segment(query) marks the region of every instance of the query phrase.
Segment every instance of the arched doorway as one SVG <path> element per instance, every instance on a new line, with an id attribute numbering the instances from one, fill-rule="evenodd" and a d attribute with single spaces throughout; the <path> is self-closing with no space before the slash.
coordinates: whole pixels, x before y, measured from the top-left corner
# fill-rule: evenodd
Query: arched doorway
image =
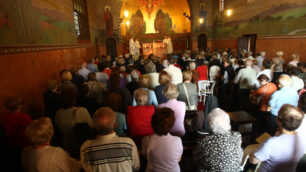
<path id="1" fill-rule="evenodd" d="M 198 37 L 198 50 L 201 51 L 207 49 L 207 36 L 204 34 L 200 34 Z"/>
<path id="2" fill-rule="evenodd" d="M 108 38 L 105 43 L 106 47 L 106 54 L 112 56 L 110 57 L 115 57 L 117 54 L 116 44 L 116 40 L 113 38 Z"/>

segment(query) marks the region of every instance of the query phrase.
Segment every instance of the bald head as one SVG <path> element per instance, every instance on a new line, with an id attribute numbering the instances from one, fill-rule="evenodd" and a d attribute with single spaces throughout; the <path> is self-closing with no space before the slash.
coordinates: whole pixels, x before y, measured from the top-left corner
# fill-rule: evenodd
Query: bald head
<path id="1" fill-rule="evenodd" d="M 114 132 L 114 128 L 116 127 L 116 115 L 114 111 L 111 108 L 107 107 L 103 107 L 99 109 L 94 113 L 93 119 L 95 128 L 99 135 L 104 135 L 109 134 L 113 132 Z"/>
<path id="2" fill-rule="evenodd" d="M 289 75 L 283 74 L 278 78 L 278 85 L 280 88 L 285 87 L 287 87 L 291 85 L 291 79 Z"/>

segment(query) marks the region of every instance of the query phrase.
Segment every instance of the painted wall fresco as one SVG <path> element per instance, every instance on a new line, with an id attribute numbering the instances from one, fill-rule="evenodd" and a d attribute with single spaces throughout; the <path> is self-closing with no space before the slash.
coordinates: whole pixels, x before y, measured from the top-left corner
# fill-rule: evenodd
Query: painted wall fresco
<path id="1" fill-rule="evenodd" d="M 120 15 L 121 18 L 124 18 L 124 12 L 127 11 L 129 12 L 128 20 L 132 23 L 131 17 L 140 11 L 143 16 L 145 24 L 145 34 L 162 32 L 171 34 L 172 33 L 186 33 L 191 31 L 191 22 L 186 20 L 188 19 L 182 15 L 185 12 L 190 15 L 190 11 L 189 6 L 187 0 L 183 0 L 179 1 L 175 0 L 123 0 Z M 134 34 L 129 32 L 132 31 L 127 28 L 126 24 L 121 24 L 121 32 L 122 36 Z M 160 25 L 163 23 L 164 25 Z"/>
<path id="2" fill-rule="evenodd" d="M 255 0 L 246 2 L 245 0 L 238 0 L 236 1 L 230 1 L 226 4 L 225 9 L 233 9 L 233 15 L 229 17 L 226 16 L 222 13 L 216 11 L 214 18 L 214 38 L 233 38 L 241 36 L 242 34 L 255 33 L 259 35 L 283 35 L 290 34 L 288 35 L 302 34 L 306 33 L 306 0 L 268 0 Z"/>
<path id="3" fill-rule="evenodd" d="M 0 0 L 0 44 L 72 44 L 76 43 L 76 39 L 73 20 L 72 11 L 72 1 L 68 0 L 62 1 L 64 0 Z"/>

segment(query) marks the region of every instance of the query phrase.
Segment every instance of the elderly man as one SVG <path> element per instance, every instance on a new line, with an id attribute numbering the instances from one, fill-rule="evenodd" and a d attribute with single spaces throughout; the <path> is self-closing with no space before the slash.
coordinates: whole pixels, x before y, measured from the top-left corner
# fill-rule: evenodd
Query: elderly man
<path id="1" fill-rule="evenodd" d="M 256 58 L 258 62 L 257 66 L 258 64 L 258 67 L 262 68 L 263 64 L 263 62 L 265 59 L 266 58 L 265 55 L 266 54 L 265 51 L 260 52 L 260 55 Z"/>
<path id="2" fill-rule="evenodd" d="M 171 77 L 172 78 L 172 82 L 171 83 L 175 85 L 180 84 L 178 83 L 182 83 L 183 77 L 182 78 L 182 73 L 181 69 L 177 68 L 179 67 L 174 66 L 175 60 L 175 58 L 173 57 L 171 57 L 167 60 L 169 61 L 169 65 L 168 67 L 164 69 Z"/>
<path id="3" fill-rule="evenodd" d="M 83 168 L 86 172 L 97 171 L 104 171 L 108 172 L 115 171 L 119 172 L 132 171 L 137 171 L 140 166 L 139 158 L 137 148 L 135 144 L 132 139 L 123 137 L 118 137 L 113 129 L 116 127 L 116 115 L 114 111 L 107 107 L 103 107 L 96 111 L 93 118 L 95 128 L 98 133 L 98 135 L 95 140 L 89 140 L 84 143 L 81 147 L 81 161 Z"/>
<path id="4" fill-rule="evenodd" d="M 88 69 L 87 68 L 87 63 L 85 62 L 83 62 L 81 66 L 81 69 L 78 70 L 78 74 L 83 77 L 87 82 L 88 79 L 88 75 L 91 71 Z"/>
<path id="5" fill-rule="evenodd" d="M 277 127 L 276 120 L 278 113 L 278 112 L 280 109 L 284 104 L 288 104 L 296 106 L 298 105 L 299 96 L 297 92 L 290 87 L 291 83 L 291 79 L 289 75 L 284 74 L 280 76 L 277 82 L 277 87 L 278 85 L 279 90 L 273 93 L 268 104 L 269 104 L 267 110 L 270 111 L 270 116 L 268 124 L 268 132 L 270 135 L 274 135 L 275 132 Z"/>
<path id="6" fill-rule="evenodd" d="M 248 96 L 250 92 L 250 89 L 253 89 L 256 79 L 256 71 L 252 68 L 253 60 L 249 59 L 248 58 L 245 62 L 245 68 L 240 70 L 237 75 L 235 79 L 234 78 L 234 83 L 237 84 L 239 83 L 239 102 L 240 108 L 245 109 L 249 100 L 248 101 Z"/>
<path id="7" fill-rule="evenodd" d="M 91 71 L 92 72 L 98 72 L 98 70 L 96 66 L 94 64 L 94 58 L 91 58 L 88 62 L 87 69 Z"/>
<path id="8" fill-rule="evenodd" d="M 284 104 L 278 112 L 277 123 L 279 127 L 279 131 L 278 136 L 272 137 L 266 141 L 262 144 L 260 146 L 255 152 L 255 153 L 250 156 L 250 163 L 257 164 L 261 162 L 261 164 L 258 170 L 260 172 L 294 172 L 298 162 L 302 157 L 304 153 L 303 147 L 304 145 L 299 141 L 298 136 L 295 130 L 299 127 L 303 119 L 304 113 L 298 108 L 288 104 Z"/>

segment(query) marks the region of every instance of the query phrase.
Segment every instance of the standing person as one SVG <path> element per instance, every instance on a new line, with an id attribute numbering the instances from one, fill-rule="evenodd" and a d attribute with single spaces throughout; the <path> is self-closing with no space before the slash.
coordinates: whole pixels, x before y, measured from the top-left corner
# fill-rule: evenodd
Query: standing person
<path id="1" fill-rule="evenodd" d="M 148 162 L 146 169 L 146 171 L 163 171 L 180 172 L 180 167 L 178 163 L 180 162 L 183 151 L 183 146 L 180 137 L 174 136 L 169 133 L 171 129 L 174 124 L 175 120 L 174 112 L 169 108 L 161 108 L 156 111 L 152 117 L 151 124 L 155 134 L 148 136 L 144 137 L 142 143 L 142 154 L 147 158 Z"/>
<path id="2" fill-rule="evenodd" d="M 303 147 L 299 142 L 297 134 L 295 130 L 299 127 L 303 119 L 304 113 L 298 108 L 292 105 L 286 104 L 280 108 L 276 122 L 279 128 L 279 134 L 276 136 L 270 138 L 262 144 L 260 146 L 255 152 L 255 153 L 250 156 L 250 162 L 254 164 L 262 163 L 259 168 L 257 172 L 295 172 L 295 169 L 298 162 L 302 157 L 304 153 Z"/>
<path id="3" fill-rule="evenodd" d="M 95 128 L 98 134 L 95 140 L 88 140 L 84 142 L 80 149 L 82 166 L 85 172 L 100 171 L 105 171 L 109 172 L 114 171 L 121 172 L 132 171 L 136 171 L 139 169 L 140 165 L 137 147 L 136 146 L 132 139 L 125 137 L 118 137 L 113 129 L 116 127 L 116 115 L 114 111 L 107 107 L 103 107 L 96 111 L 93 118 Z"/>
<path id="4" fill-rule="evenodd" d="M 56 111 L 60 109 L 60 104 L 58 90 L 57 92 L 58 86 L 58 82 L 55 80 L 49 80 L 48 83 L 47 90 L 44 94 L 43 99 L 45 107 L 45 116 L 50 117 L 53 123 L 54 123 Z"/>
<path id="5" fill-rule="evenodd" d="M 167 36 L 165 36 L 163 40 L 163 43 L 166 43 L 167 47 L 167 54 L 172 54 L 173 52 L 173 48 L 171 38 Z"/>
<path id="6" fill-rule="evenodd" d="M 266 55 L 265 51 L 261 51 L 259 56 L 257 57 L 256 58 L 258 62 L 257 66 L 260 68 L 262 68 L 263 64 L 263 62 L 266 58 L 265 55 Z"/>
<path id="7" fill-rule="evenodd" d="M 138 56 L 140 55 L 140 53 L 141 46 L 138 39 L 138 38 L 136 38 L 134 42 L 135 47 L 134 52 L 135 50 L 135 54 L 133 55 Z"/>
<path id="8" fill-rule="evenodd" d="M 170 132 L 172 135 L 179 136 L 183 136 L 185 133 L 184 121 L 186 109 L 186 105 L 185 103 L 181 101 L 177 101 L 177 98 L 179 94 L 178 90 L 176 85 L 170 84 L 169 83 L 163 92 L 163 93 L 168 100 L 166 103 L 163 103 L 158 106 L 158 108 L 162 108 L 166 107 L 171 109 L 174 111 L 175 121 L 175 122 Z"/>
<path id="9" fill-rule="evenodd" d="M 259 111 L 258 120 L 260 132 L 261 134 L 264 130 L 265 121 L 269 114 L 269 113 L 267 110 L 268 103 L 270 99 L 272 94 L 276 91 L 277 91 L 277 86 L 273 83 L 271 82 L 271 78 L 265 74 L 262 74 L 258 76 L 257 79 L 260 85 L 260 88 L 256 90 L 251 93 L 250 97 L 255 99 L 259 97 L 262 97 L 260 98 L 259 107 Z"/>
<path id="10" fill-rule="evenodd" d="M 23 149 L 22 156 L 21 158 L 24 171 L 27 172 L 39 171 L 50 172 L 58 171 L 67 172 L 76 172 L 80 171 L 81 165 L 77 160 L 71 158 L 62 148 L 58 147 L 54 147 L 49 144 L 54 133 L 53 125 L 50 118 L 44 117 L 33 121 L 26 127 L 25 134 L 31 145 Z"/>
<path id="11" fill-rule="evenodd" d="M 277 83 L 278 83 L 279 90 L 277 91 L 273 94 L 272 95 L 268 104 L 267 111 L 270 111 L 270 114 L 268 124 L 268 132 L 270 135 L 274 135 L 277 127 L 276 119 L 277 119 L 278 112 L 283 105 L 286 104 L 290 104 L 296 106 L 298 105 L 299 96 L 297 92 L 290 87 L 291 83 L 291 79 L 289 75 L 284 74 L 280 76 Z"/>
<path id="12" fill-rule="evenodd" d="M 135 54 L 135 50 L 136 46 L 135 47 L 134 37 L 131 37 L 129 41 L 129 51 L 132 56 L 136 55 Z"/>
<path id="13" fill-rule="evenodd" d="M 171 77 L 172 80 L 171 81 L 172 84 L 177 85 L 177 84 L 182 83 L 183 78 L 182 77 L 182 73 L 181 69 L 178 69 L 180 68 L 174 66 L 175 62 L 175 58 L 171 56 L 168 60 L 169 61 L 169 65 L 168 67 L 164 69 Z"/>
<path id="14" fill-rule="evenodd" d="M 241 172 L 240 166 L 242 158 L 243 152 L 241 145 L 242 141 L 240 132 L 231 131 L 230 118 L 226 112 L 218 108 L 216 108 L 208 114 L 208 119 L 209 127 L 211 128 L 212 134 L 202 138 L 198 140 L 193 154 L 194 162 L 197 167 L 197 171 L 210 172 Z"/>
<path id="15" fill-rule="evenodd" d="M 245 68 L 240 70 L 234 81 L 235 85 L 239 83 L 239 102 L 240 108 L 245 109 L 247 108 L 249 100 L 248 98 L 250 91 L 251 88 L 253 90 L 256 79 L 256 71 L 252 68 L 253 60 L 249 59 L 248 58 L 245 62 Z"/>

